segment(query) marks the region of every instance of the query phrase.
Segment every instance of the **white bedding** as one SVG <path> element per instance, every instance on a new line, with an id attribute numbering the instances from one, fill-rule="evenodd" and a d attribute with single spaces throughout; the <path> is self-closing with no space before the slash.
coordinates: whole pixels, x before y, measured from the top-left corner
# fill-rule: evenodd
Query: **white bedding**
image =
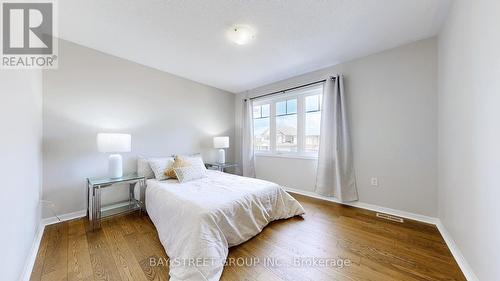
<path id="1" fill-rule="evenodd" d="M 207 171 L 207 177 L 182 184 L 175 180 L 160 181 L 154 180 L 147 180 L 146 199 L 146 206 L 148 214 L 156 227 L 161 241 L 170 259 L 170 280 L 219 280 L 223 270 L 223 266 L 228 254 L 228 248 L 243 243 L 259 233 L 271 221 L 304 214 L 304 210 L 301 205 L 278 185 L 271 182 L 213 171 Z"/>

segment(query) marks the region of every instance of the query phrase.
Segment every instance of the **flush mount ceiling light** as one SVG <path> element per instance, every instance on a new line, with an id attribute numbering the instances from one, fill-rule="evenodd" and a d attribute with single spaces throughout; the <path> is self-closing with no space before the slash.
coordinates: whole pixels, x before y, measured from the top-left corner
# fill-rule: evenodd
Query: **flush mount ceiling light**
<path id="1" fill-rule="evenodd" d="M 227 35 L 228 39 L 235 43 L 239 45 L 243 45 L 247 44 L 254 39 L 256 35 L 256 31 L 251 27 L 247 25 L 236 25 L 232 27 L 227 31 Z"/>

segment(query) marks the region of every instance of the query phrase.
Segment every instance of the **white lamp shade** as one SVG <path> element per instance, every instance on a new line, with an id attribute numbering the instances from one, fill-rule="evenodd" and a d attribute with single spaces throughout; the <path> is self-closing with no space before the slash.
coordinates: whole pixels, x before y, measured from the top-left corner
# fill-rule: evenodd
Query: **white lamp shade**
<path id="1" fill-rule="evenodd" d="M 131 134 L 101 133 L 97 135 L 98 152 L 110 153 L 131 152 Z"/>
<path id="2" fill-rule="evenodd" d="M 229 148 L 229 137 L 225 136 L 221 136 L 223 137 L 215 137 L 213 138 L 213 142 L 214 148 Z"/>

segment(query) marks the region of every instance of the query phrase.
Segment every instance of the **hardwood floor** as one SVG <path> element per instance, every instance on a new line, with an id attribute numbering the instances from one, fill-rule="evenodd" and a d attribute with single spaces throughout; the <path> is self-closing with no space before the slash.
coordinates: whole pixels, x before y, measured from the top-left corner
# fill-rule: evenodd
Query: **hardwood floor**
<path id="1" fill-rule="evenodd" d="M 408 280 L 466 280 L 435 226 L 407 220 L 403 223 L 391 222 L 376 218 L 374 212 L 315 199 L 294 195 L 303 205 L 307 213 L 303 219 L 298 217 L 271 223 L 258 235 L 249 241 L 230 249 L 229 261 L 220 280 Z M 103 221 L 101 229 L 94 232 L 88 231 L 87 219 L 80 219 L 47 226 L 44 233 L 30 280 L 168 280 L 168 267 L 150 265 L 150 258 L 158 259 L 167 258 L 153 225 L 147 216 L 132 214 Z M 350 261 L 350 266 L 315 265 L 289 266 L 295 262 L 311 262 L 315 257 L 324 259 L 315 261 Z M 238 266 L 238 262 L 244 262 L 254 259 L 260 261 L 256 265 Z"/>

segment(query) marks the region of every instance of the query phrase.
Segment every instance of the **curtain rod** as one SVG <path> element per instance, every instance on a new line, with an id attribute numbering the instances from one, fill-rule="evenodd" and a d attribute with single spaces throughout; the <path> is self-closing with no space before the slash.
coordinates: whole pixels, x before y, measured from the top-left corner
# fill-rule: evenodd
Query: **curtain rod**
<path id="1" fill-rule="evenodd" d="M 261 95 L 245 99 L 245 101 L 250 100 L 252 100 L 268 96 L 284 93 L 297 89 L 313 85 L 326 82 L 327 80 L 328 79 L 324 79 L 322 80 L 321 80 L 305 84 L 293 87 L 278 91 Z M 331 76 L 330 79 L 335 80 L 335 76 Z"/>

